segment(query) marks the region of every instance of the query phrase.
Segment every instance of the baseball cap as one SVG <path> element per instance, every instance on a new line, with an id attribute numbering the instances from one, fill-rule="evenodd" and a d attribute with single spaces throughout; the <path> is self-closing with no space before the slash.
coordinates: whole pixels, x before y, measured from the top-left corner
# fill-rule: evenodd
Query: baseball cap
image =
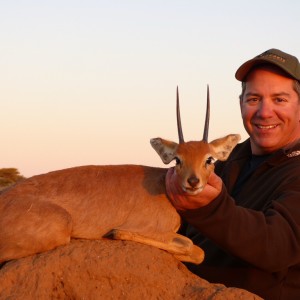
<path id="1" fill-rule="evenodd" d="M 268 50 L 257 56 L 247 61 L 239 67 L 235 74 L 236 79 L 240 81 L 244 80 L 246 76 L 253 67 L 258 65 L 267 63 L 272 64 L 278 67 L 284 71 L 288 74 L 293 78 L 300 81 L 300 65 L 298 60 L 296 57 L 274 48 Z"/>

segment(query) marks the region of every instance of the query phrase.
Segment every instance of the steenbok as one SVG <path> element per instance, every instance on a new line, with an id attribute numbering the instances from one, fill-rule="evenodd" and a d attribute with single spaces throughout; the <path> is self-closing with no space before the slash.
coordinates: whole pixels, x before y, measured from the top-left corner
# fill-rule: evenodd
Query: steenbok
<path id="1" fill-rule="evenodd" d="M 110 238 L 114 239 L 131 240 L 163 249 L 174 255 L 178 260 L 200 264 L 203 260 L 204 254 L 202 249 L 194 245 L 190 239 L 176 233 L 180 226 L 181 222 L 179 215 L 169 201 L 165 190 L 165 177 L 168 169 L 136 165 L 109 165 L 105 166 L 84 166 L 71 168 L 31 177 L 2 192 L 0 196 L 0 262 L 16 259 L 53 249 L 61 245 L 69 243 L 71 238 L 93 239 Z M 190 194 L 200 193 L 207 181 L 208 176 L 214 170 L 214 160 L 226 160 L 240 139 L 240 135 L 229 135 L 211 142 L 207 142 L 209 111 L 209 90 L 207 90 L 207 109 L 203 141 L 184 142 L 181 126 L 178 93 L 177 88 L 177 116 L 179 143 L 172 142 L 159 138 L 151 139 L 151 144 L 161 158 L 164 163 L 168 164 L 175 159 L 177 163 L 175 168 L 181 182 L 183 192 Z"/>

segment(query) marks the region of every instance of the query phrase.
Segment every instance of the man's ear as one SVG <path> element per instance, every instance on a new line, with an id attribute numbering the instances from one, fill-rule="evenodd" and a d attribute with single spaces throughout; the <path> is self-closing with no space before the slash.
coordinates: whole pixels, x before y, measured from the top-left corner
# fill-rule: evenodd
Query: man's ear
<path id="1" fill-rule="evenodd" d="M 240 141 L 241 137 L 239 134 L 230 134 L 225 137 L 217 139 L 209 143 L 209 144 L 215 155 L 215 156 L 218 160 L 225 161 L 229 156 L 232 151 L 239 141 Z"/>
<path id="2" fill-rule="evenodd" d="M 154 138 L 150 140 L 150 142 L 155 151 L 156 151 L 162 160 L 164 164 L 169 164 L 176 156 L 178 145 L 177 143 L 166 140 L 159 138 Z"/>

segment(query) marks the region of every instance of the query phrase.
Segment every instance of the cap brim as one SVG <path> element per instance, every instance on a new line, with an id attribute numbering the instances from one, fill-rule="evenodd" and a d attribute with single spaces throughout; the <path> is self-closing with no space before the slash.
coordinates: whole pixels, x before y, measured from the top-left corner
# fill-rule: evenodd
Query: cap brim
<path id="1" fill-rule="evenodd" d="M 253 66 L 258 64 L 259 62 L 258 63 L 257 59 L 251 59 L 243 64 L 239 67 L 235 74 L 235 78 L 240 81 L 243 81 L 246 76 L 250 70 Z"/>

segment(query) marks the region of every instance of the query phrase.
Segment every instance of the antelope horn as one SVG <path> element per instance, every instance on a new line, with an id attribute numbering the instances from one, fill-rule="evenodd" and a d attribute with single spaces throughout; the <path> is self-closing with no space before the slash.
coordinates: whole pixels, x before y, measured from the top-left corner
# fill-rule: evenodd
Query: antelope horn
<path id="1" fill-rule="evenodd" d="M 208 142 L 208 136 L 209 126 L 210 110 L 210 100 L 209 87 L 207 84 L 207 102 L 206 113 L 205 124 L 203 136 L 203 140 L 204 142 Z"/>
<path id="2" fill-rule="evenodd" d="M 180 144 L 184 143 L 184 140 L 182 130 L 181 122 L 180 111 L 179 102 L 179 98 L 178 85 L 177 88 L 177 126 L 178 130 L 179 142 Z"/>

